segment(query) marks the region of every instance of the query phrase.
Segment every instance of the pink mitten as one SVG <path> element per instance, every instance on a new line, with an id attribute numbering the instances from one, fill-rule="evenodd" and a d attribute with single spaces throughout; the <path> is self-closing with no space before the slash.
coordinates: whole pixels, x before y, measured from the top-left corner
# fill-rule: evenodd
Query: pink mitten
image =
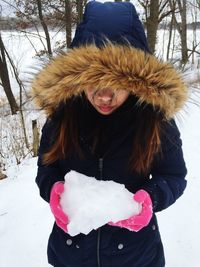
<path id="1" fill-rule="evenodd" d="M 142 210 L 141 210 L 140 214 L 131 216 L 129 219 L 122 220 L 118 222 L 114 223 L 113 222 L 109 222 L 110 225 L 130 229 L 128 230 L 137 232 L 143 228 L 144 227 L 148 225 L 152 217 L 152 202 L 150 197 L 148 193 L 144 190 L 140 190 L 135 193 L 134 197 L 133 197 L 135 201 L 139 202 L 142 206 Z"/>
<path id="2" fill-rule="evenodd" d="M 69 222 L 68 216 L 64 213 L 60 204 L 60 199 L 61 195 L 64 191 L 64 183 L 62 182 L 56 182 L 53 186 L 51 191 L 50 198 L 50 207 L 53 214 L 55 218 L 56 224 L 65 232 L 67 232 L 67 225 Z"/>

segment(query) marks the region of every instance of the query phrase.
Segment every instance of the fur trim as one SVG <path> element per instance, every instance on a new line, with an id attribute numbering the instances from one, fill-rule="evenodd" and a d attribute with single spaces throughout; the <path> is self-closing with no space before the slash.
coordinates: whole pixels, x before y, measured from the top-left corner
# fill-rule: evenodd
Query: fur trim
<path id="1" fill-rule="evenodd" d="M 112 44 L 108 44 L 103 47 L 99 48 L 94 45 L 90 45 L 69 50 L 67 53 L 59 56 L 50 62 L 37 76 L 33 82 L 32 87 L 32 92 L 38 106 L 46 111 L 48 117 L 52 114 L 61 102 L 65 101 L 71 97 L 79 94 L 88 88 L 104 88 L 108 87 L 116 90 L 121 89 L 126 89 L 139 98 L 139 102 L 144 102 L 149 104 L 163 113 L 166 119 L 172 118 L 183 106 L 187 99 L 188 91 L 179 74 L 170 64 L 161 62 L 152 55 L 146 53 L 141 50 L 132 47 Z"/>

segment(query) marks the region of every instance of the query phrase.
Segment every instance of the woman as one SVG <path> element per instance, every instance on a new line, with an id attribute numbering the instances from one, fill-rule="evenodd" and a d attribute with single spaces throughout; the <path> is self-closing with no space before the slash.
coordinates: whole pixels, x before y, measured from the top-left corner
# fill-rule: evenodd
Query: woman
<path id="1" fill-rule="evenodd" d="M 48 250 L 48 262 L 56 267 L 161 267 L 165 266 L 164 254 L 155 213 L 164 209 L 173 204 L 182 194 L 186 186 L 186 169 L 182 152 L 180 135 L 174 120 L 174 116 L 183 106 L 187 98 L 187 90 L 179 75 L 171 65 L 158 61 L 154 56 L 150 54 L 142 25 L 132 4 L 127 2 L 117 3 L 101 3 L 93 1 L 87 4 L 83 20 L 77 29 L 70 50 L 66 53 L 56 58 L 38 75 L 33 83 L 33 93 L 39 107 L 45 110 L 48 118 L 43 130 L 39 152 L 38 169 L 36 180 L 42 197 L 49 202 L 56 221 L 49 239 Z M 92 231 L 87 235 L 80 234 L 72 238 L 67 232 L 68 217 L 61 209 L 59 202 L 60 197 L 64 189 L 63 183 L 65 174 L 72 170 L 100 180 L 111 180 L 125 185 L 128 190 L 135 194 L 135 200 L 142 204 L 142 213 L 117 223 L 110 223 Z"/>

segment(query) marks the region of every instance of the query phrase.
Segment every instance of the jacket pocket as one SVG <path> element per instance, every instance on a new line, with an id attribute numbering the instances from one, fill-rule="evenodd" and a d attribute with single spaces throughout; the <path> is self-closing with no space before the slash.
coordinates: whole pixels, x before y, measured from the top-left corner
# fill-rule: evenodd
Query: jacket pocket
<path id="1" fill-rule="evenodd" d="M 148 267 L 152 266 L 157 267 L 157 266 L 161 267 L 162 265 L 152 265 L 153 261 L 156 264 L 157 259 L 162 256 L 157 254 L 163 254 L 163 250 L 160 250 L 160 247 L 162 247 L 159 231 L 157 225 L 154 220 L 153 220 L 149 226 L 145 229 L 141 230 L 138 232 L 132 232 L 126 229 L 120 229 L 114 234 L 112 238 L 111 251 L 111 266 L 114 267 L 144 267 L 142 266 Z"/>
<path id="2" fill-rule="evenodd" d="M 53 230 L 50 236 L 48 244 L 48 260 L 50 264 L 55 265 L 59 263 L 65 267 L 81 267 L 82 265 L 82 258 L 83 242 L 80 234 L 79 236 L 72 237 L 69 235 L 64 233 L 61 229 L 56 226 L 54 226 Z"/>

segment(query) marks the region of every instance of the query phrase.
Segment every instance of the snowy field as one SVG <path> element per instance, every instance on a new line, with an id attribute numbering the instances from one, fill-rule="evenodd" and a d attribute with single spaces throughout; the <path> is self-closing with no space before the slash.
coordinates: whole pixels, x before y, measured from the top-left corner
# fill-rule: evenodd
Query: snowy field
<path id="1" fill-rule="evenodd" d="M 18 166 L 14 165 L 9 168 L 7 173 L 8 179 L 0 181 L 0 267 L 47 267 L 46 251 L 46 247 L 53 220 L 48 204 L 41 199 L 35 182 L 36 170 L 36 163 L 37 159 L 27 159 Z M 193 105 L 189 105 L 182 114 L 177 117 L 177 122 L 182 134 L 184 154 L 188 170 L 187 181 L 188 179 L 188 185 L 184 194 L 173 206 L 158 214 L 159 223 L 164 245 L 166 257 L 166 267 L 196 267 L 200 266 L 199 252 L 200 242 L 200 214 L 199 210 L 200 202 L 199 194 L 200 186 L 199 172 L 200 152 L 200 108 Z M 28 71 L 34 65 L 35 59 L 33 58 L 34 52 L 27 38 L 20 38 L 14 32 L 11 39 L 7 33 L 1 34 L 8 45 L 10 52 L 13 48 L 13 55 L 20 69 L 21 77 L 25 79 Z M 37 45 L 37 50 L 42 49 L 41 45 L 37 39 L 31 38 Z M 190 71 L 187 77 L 188 80 L 193 76 Z M 55 34 L 54 42 L 61 37 Z M 0 96 L 3 95 L 1 87 L 0 89 Z M 16 87 L 14 81 L 12 86 Z M 160 54 L 165 53 L 160 50 Z M 196 100 L 200 102 L 200 98 Z"/>

